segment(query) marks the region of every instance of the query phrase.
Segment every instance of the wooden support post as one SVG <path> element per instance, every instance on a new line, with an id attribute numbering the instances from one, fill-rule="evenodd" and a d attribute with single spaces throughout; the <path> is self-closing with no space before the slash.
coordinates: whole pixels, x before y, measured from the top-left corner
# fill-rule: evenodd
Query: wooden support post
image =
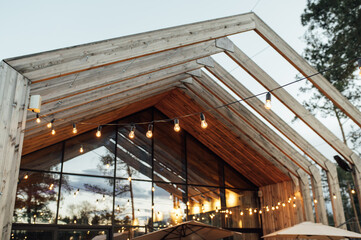
<path id="1" fill-rule="evenodd" d="M 346 221 L 345 219 L 344 210 L 342 203 L 342 201 L 339 184 L 338 178 L 337 171 L 335 164 L 330 161 L 329 160 L 326 164 L 328 170 L 327 171 L 327 176 L 330 194 L 331 204 L 332 202 L 333 215 L 335 226 L 336 227 L 338 227 Z M 347 225 L 343 225 L 339 228 L 347 229 L 346 226 Z"/>
<path id="2" fill-rule="evenodd" d="M 290 175 L 291 178 L 293 182 L 293 187 L 295 199 L 292 199 L 291 204 L 296 204 L 296 206 L 292 208 L 296 209 L 295 210 L 294 212 L 295 224 L 300 223 L 304 221 L 303 206 L 302 201 L 302 197 L 300 191 L 299 179 L 297 177 Z"/>
<path id="3" fill-rule="evenodd" d="M 361 160 L 359 157 L 355 156 L 353 156 L 357 154 L 352 154 L 351 157 L 354 163 L 353 168 L 352 174 L 355 187 L 356 192 L 357 194 L 358 202 L 361 203 Z"/>
<path id="4" fill-rule="evenodd" d="M 299 178 L 299 182 L 300 190 L 303 201 L 303 208 L 304 218 L 307 222 L 308 221 L 314 222 L 314 218 L 312 206 L 312 198 L 311 200 L 309 185 L 310 187 L 308 175 L 303 171 L 300 169 L 297 170 L 297 171 L 300 177 Z"/>
<path id="5" fill-rule="evenodd" d="M 12 223 L 13 212 L 15 201 L 16 190 L 18 179 L 21 154 L 24 135 L 23 131 L 25 128 L 26 112 L 29 99 L 29 84 L 28 80 L 14 70 L 4 62 L 0 62 L 0 67 L 0 123 L 0 232 L 0 239 L 10 239 L 10 234 Z"/>
<path id="6" fill-rule="evenodd" d="M 314 199 L 314 203 L 316 216 L 316 222 L 328 225 L 328 221 L 327 217 L 326 206 L 323 194 L 322 187 L 322 182 L 321 175 L 319 170 L 315 165 L 311 165 L 309 169 L 310 169 L 311 173 L 311 181 Z"/>

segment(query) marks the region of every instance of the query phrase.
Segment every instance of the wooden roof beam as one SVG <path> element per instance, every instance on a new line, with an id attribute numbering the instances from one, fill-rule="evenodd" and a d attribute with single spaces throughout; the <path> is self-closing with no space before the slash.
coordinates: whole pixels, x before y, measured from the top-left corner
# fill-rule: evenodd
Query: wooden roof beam
<path id="1" fill-rule="evenodd" d="M 256 28 L 255 31 L 292 65 L 306 77 L 313 74 L 319 72 L 309 65 L 307 61 L 294 50 L 266 24 L 256 15 L 252 16 L 256 24 Z M 340 109 L 348 116 L 358 125 L 361 127 L 361 112 L 331 84 L 320 74 L 319 74 L 308 79 L 313 85 L 336 105 Z"/>
<path id="2" fill-rule="evenodd" d="M 172 49 L 223 37 L 255 29 L 255 24 L 253 18 L 253 13 L 244 14 L 211 20 L 195 23 L 148 32 L 107 40 L 81 45 L 30 55 L 5 60 L 18 71 L 31 80 L 40 80 L 49 79 L 107 65 Z"/>

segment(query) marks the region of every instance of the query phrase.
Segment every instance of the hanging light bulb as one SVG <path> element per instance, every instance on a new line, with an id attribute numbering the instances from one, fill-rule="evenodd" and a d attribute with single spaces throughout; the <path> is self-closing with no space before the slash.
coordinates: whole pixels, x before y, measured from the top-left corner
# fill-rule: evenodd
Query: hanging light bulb
<path id="1" fill-rule="evenodd" d="M 356 193 L 354 189 L 352 189 L 351 192 L 353 194 L 355 194 Z"/>
<path id="2" fill-rule="evenodd" d="M 51 134 L 54 135 L 56 134 L 56 132 L 54 128 L 54 127 L 52 127 Z"/>
<path id="3" fill-rule="evenodd" d="M 259 214 L 262 214 L 262 210 L 259 210 Z"/>
<path id="4" fill-rule="evenodd" d="M 282 206 L 285 207 L 287 205 L 284 203 L 282 203 Z"/>
<path id="5" fill-rule="evenodd" d="M 174 119 L 174 130 L 175 132 L 179 132 L 181 129 L 179 123 L 179 119 Z"/>
<path id="6" fill-rule="evenodd" d="M 50 184 L 49 189 L 50 190 L 52 190 L 54 186 L 54 184 Z"/>
<path id="7" fill-rule="evenodd" d="M 266 99 L 265 108 L 267 109 L 271 109 L 272 105 L 271 107 L 271 95 L 269 91 L 266 95 Z"/>
<path id="8" fill-rule="evenodd" d="M 117 205 L 117 211 L 120 211 L 120 205 Z"/>
<path id="9" fill-rule="evenodd" d="M 335 193 L 333 195 L 333 199 L 336 199 L 337 197 Z"/>
<path id="10" fill-rule="evenodd" d="M 242 212 L 241 210 L 240 215 L 243 216 L 244 214 L 243 210 Z"/>
<path id="11" fill-rule="evenodd" d="M 41 122 L 38 112 L 36 115 L 36 123 L 40 123 Z"/>
<path id="12" fill-rule="evenodd" d="M 106 168 L 109 168 L 110 166 L 110 164 L 108 162 L 106 165 Z"/>
<path id="13" fill-rule="evenodd" d="M 100 203 L 99 202 L 98 198 L 97 200 L 96 198 L 96 204 Z"/>
<path id="14" fill-rule="evenodd" d="M 101 137 L 101 131 L 102 127 L 100 124 L 97 129 L 96 136 L 97 137 Z"/>
<path id="15" fill-rule="evenodd" d="M 24 177 L 25 180 L 29 178 L 29 176 L 27 172 Z"/>
<path id="16" fill-rule="evenodd" d="M 205 129 L 208 127 L 207 121 L 206 123 L 205 117 L 203 113 L 200 114 L 201 122 L 201 126 L 204 130 Z"/>
<path id="17" fill-rule="evenodd" d="M 83 145 L 81 145 L 79 151 L 81 153 L 83 153 L 84 152 Z"/>
<path id="18" fill-rule="evenodd" d="M 105 201 L 105 195 L 103 193 L 103 197 L 102 200 Z"/>
<path id="19" fill-rule="evenodd" d="M 135 125 L 132 125 L 131 128 L 129 135 L 129 137 L 130 139 L 134 139 L 135 135 Z"/>
<path id="20" fill-rule="evenodd" d="M 296 206 L 296 204 L 294 202 L 293 205 L 294 209 Z"/>
<path id="21" fill-rule="evenodd" d="M 128 178 L 129 183 L 130 182 L 131 182 L 132 179 L 130 175 Z"/>
<path id="22" fill-rule="evenodd" d="M 77 124 L 73 123 L 73 130 L 72 131 L 75 135 L 77 132 L 77 130 L 76 125 Z"/>
<path id="23" fill-rule="evenodd" d="M 314 203 L 317 204 L 318 200 L 317 202 L 317 199 L 314 199 Z"/>
<path id="24" fill-rule="evenodd" d="M 52 128 L 53 124 L 55 120 L 56 119 L 52 119 L 47 125 L 47 128 Z"/>
<path id="25" fill-rule="evenodd" d="M 153 185 L 152 187 L 152 192 L 156 191 L 155 190 L 155 187 Z"/>
<path id="26" fill-rule="evenodd" d="M 153 132 L 153 124 L 149 124 L 148 126 L 148 130 L 146 134 L 147 139 L 148 138 L 152 138 L 153 134 L 152 130 Z"/>
<path id="27" fill-rule="evenodd" d="M 169 199 L 172 200 L 173 198 L 173 194 L 171 192 Z"/>
<path id="28" fill-rule="evenodd" d="M 360 71 L 359 74 L 361 77 L 361 58 L 359 58 L 358 61 L 358 66 Z"/>

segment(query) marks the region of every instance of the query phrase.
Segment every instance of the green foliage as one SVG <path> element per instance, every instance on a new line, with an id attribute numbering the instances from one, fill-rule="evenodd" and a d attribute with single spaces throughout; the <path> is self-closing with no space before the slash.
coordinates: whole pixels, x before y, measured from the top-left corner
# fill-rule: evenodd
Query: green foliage
<path id="1" fill-rule="evenodd" d="M 305 38 L 308 46 L 305 50 L 305 58 L 319 71 L 323 71 L 327 69 L 323 74 L 329 82 L 357 107 L 361 107 L 361 101 L 360 97 L 361 91 L 361 86 L 357 81 L 359 80 L 355 72 L 357 69 L 357 58 L 361 58 L 361 0 L 308 0 L 306 9 L 301 17 L 302 26 L 309 26 Z M 312 96 L 308 101 L 304 102 L 305 107 L 315 114 L 320 113 L 322 117 L 329 116 L 335 116 L 339 122 L 340 127 L 342 132 L 344 132 L 343 125 L 347 116 L 338 109 L 322 94 L 312 85 L 308 83 L 307 86 L 300 89 L 303 92 L 313 92 Z M 360 145 L 359 137 L 361 133 L 359 128 L 353 130 L 348 133 L 343 133 L 344 141 L 352 144 L 354 149 L 357 149 Z"/>

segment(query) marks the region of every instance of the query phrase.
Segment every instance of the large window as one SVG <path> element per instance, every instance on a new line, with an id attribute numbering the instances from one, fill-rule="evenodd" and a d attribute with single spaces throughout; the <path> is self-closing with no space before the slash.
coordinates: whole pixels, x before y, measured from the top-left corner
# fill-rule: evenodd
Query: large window
<path id="1" fill-rule="evenodd" d="M 153 138 L 146 138 L 149 122 L 167 117 L 155 109 L 148 109 L 119 120 L 112 125 L 103 127 L 101 137 L 95 137 L 95 130 L 79 135 L 65 141 L 29 154 L 22 158 L 14 216 L 14 229 L 12 239 L 24 239 L 24 234 L 29 233 L 27 239 L 35 239 L 41 235 L 48 236 L 56 235 L 58 239 L 67 239 L 71 236 L 75 239 L 90 239 L 99 234 L 121 234 L 132 237 L 180 223 L 187 220 L 195 220 L 216 226 L 242 230 L 247 227 L 247 232 L 252 232 L 253 228 L 259 231 L 260 225 L 257 210 L 259 206 L 256 187 L 191 135 L 183 130 L 176 133 L 173 129 L 173 122 L 154 123 L 153 128 Z M 51 234 L 47 231 L 33 231 L 27 227 L 35 224 L 41 224 L 43 230 L 48 225 L 57 230 Z M 135 138 L 128 138 L 131 127 L 127 123 L 144 123 L 135 126 Z M 250 209 L 254 211 L 251 216 L 242 213 Z"/>

